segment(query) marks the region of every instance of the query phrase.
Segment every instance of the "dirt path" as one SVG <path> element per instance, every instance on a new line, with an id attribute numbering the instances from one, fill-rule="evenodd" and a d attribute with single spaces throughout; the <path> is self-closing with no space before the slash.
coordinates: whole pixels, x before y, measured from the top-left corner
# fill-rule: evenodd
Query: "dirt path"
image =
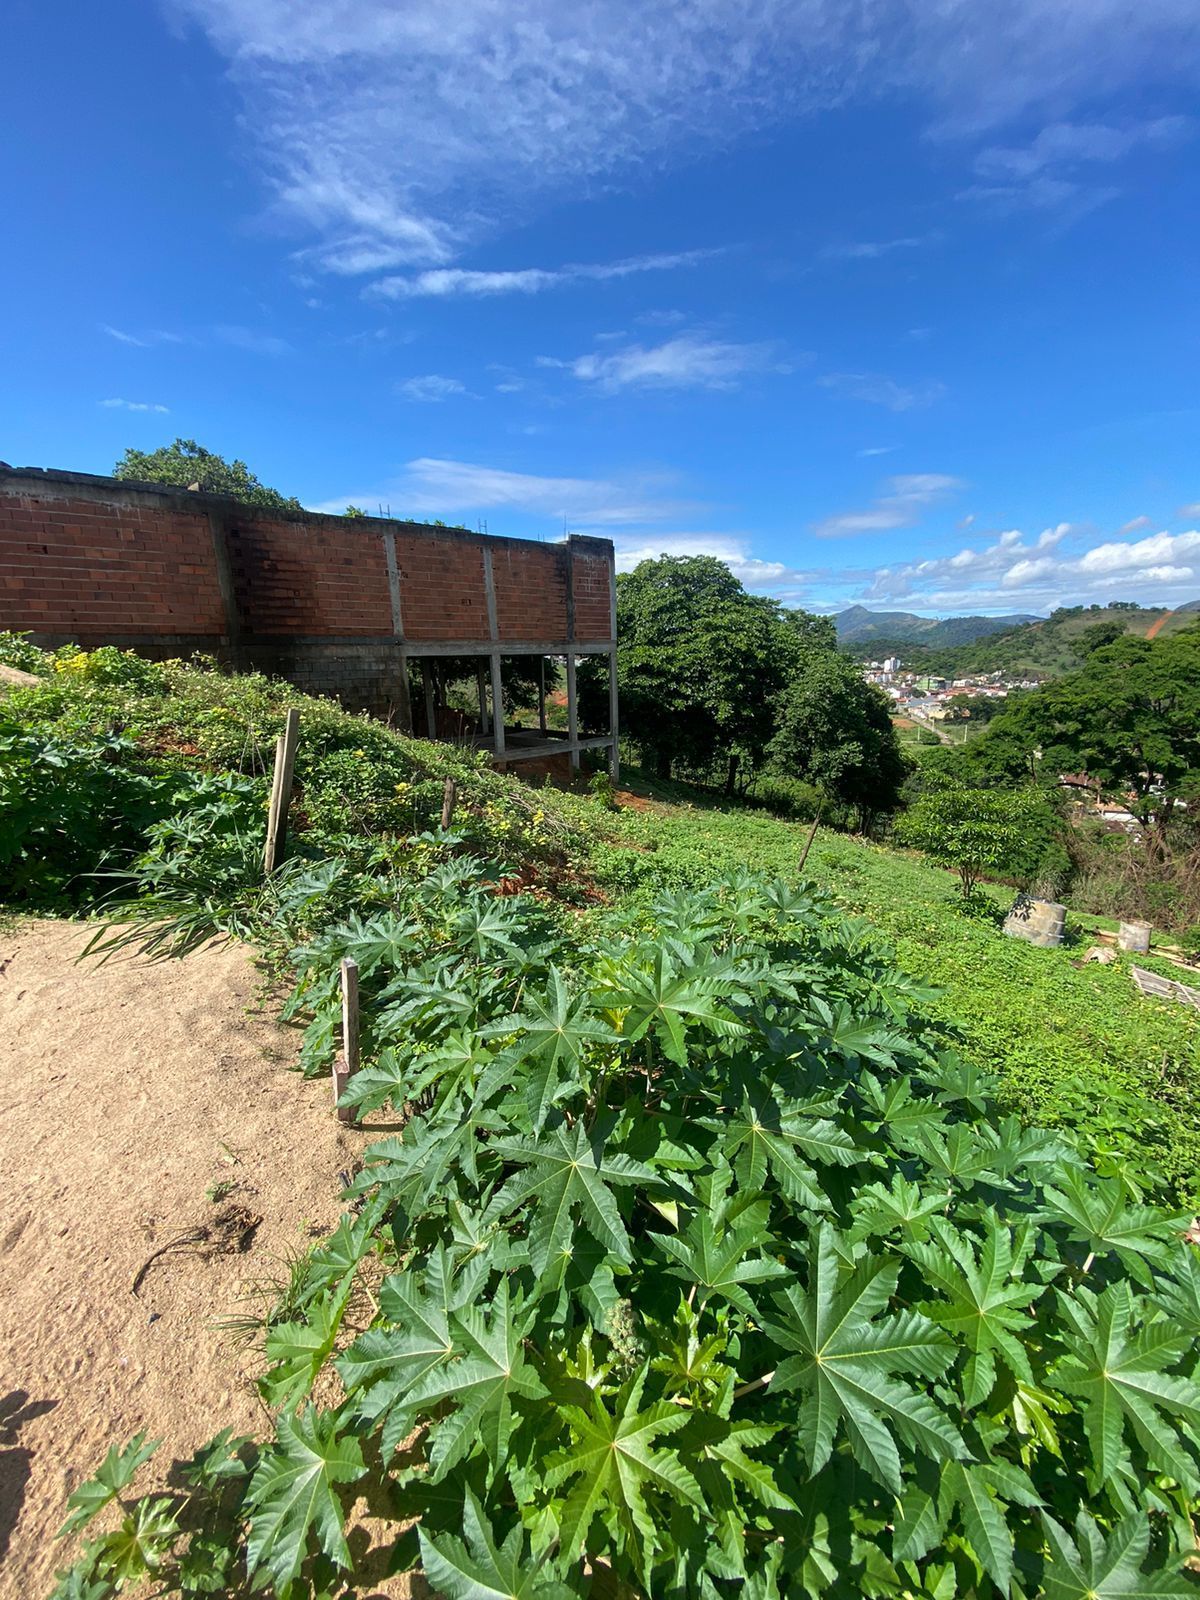
<path id="1" fill-rule="evenodd" d="M 35 922 L 0 931 L 0 1482 L 0 1596 L 39 1600 L 69 1555 L 55 1539 L 69 1488 L 92 1471 L 109 1445 L 143 1429 L 162 1438 L 161 1465 L 189 1454 L 222 1425 L 261 1434 L 265 1420 L 248 1377 L 255 1360 L 213 1322 L 245 1310 L 252 1286 L 283 1275 L 287 1259 L 335 1223 L 340 1210 L 338 1173 L 353 1161 L 359 1142 L 331 1116 L 328 1087 L 289 1072 L 298 1038 L 252 1011 L 258 978 L 244 949 L 209 949 L 182 962 L 154 965 L 131 958 L 74 965 L 88 931 L 73 923 Z M 150 1252 L 183 1232 L 213 1225 L 233 1206 L 246 1213 L 232 1225 L 235 1243 L 249 1220 L 260 1217 L 244 1252 L 203 1256 L 194 1249 L 174 1249 L 150 1265 L 136 1297 L 130 1287 Z M 235 1186 L 214 1201 L 214 1184 Z"/>

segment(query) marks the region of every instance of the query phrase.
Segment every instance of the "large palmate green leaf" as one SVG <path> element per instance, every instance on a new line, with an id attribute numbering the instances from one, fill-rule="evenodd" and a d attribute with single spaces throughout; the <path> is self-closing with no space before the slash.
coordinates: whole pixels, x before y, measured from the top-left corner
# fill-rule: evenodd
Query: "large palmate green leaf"
<path id="1" fill-rule="evenodd" d="M 714 1296 L 727 1300 L 752 1317 L 758 1313 L 745 1286 L 788 1275 L 788 1269 L 779 1262 L 761 1255 L 761 1247 L 770 1237 L 763 1218 L 751 1220 L 742 1219 L 728 1229 L 723 1229 L 718 1218 L 706 1210 L 693 1216 L 679 1235 L 661 1234 L 659 1244 L 672 1260 L 667 1272 L 698 1289 L 698 1304 L 702 1307 Z"/>
<path id="2" fill-rule="evenodd" d="M 428 1410 L 448 1401 L 453 1409 L 433 1425 L 429 1453 L 433 1482 L 442 1479 L 479 1441 L 496 1468 L 503 1464 L 513 1423 L 512 1401 L 516 1396 L 532 1401 L 546 1395 L 545 1387 L 525 1357 L 524 1343 L 537 1309 L 511 1304 L 507 1278 L 501 1280 L 488 1313 L 470 1304 L 450 1314 L 450 1329 L 456 1357 L 446 1364 L 431 1365 L 410 1391 L 406 1404 Z"/>
<path id="3" fill-rule="evenodd" d="M 765 1323 L 765 1331 L 782 1349 L 796 1352 L 782 1360 L 770 1380 L 771 1393 L 801 1392 L 802 1398 L 796 1421 L 798 1436 L 813 1475 L 828 1461 L 840 1430 L 845 1434 L 856 1461 L 896 1494 L 901 1490 L 901 1469 L 896 1433 L 917 1452 L 938 1460 L 966 1455 L 966 1447 L 951 1416 L 929 1397 L 894 1374 L 911 1371 L 928 1381 L 939 1377 L 956 1353 L 953 1341 L 929 1320 L 913 1310 L 880 1315 L 895 1289 L 898 1269 L 894 1262 L 868 1261 L 839 1284 L 839 1257 L 832 1228 L 824 1223 L 817 1229 L 810 1254 L 807 1287 L 790 1289 L 774 1301 L 780 1316 Z"/>
<path id="4" fill-rule="evenodd" d="M 251 1480 L 247 1498 L 251 1518 L 247 1542 L 247 1564 L 251 1575 L 265 1570 L 282 1600 L 286 1600 L 309 1550 L 310 1536 L 315 1533 L 319 1549 L 340 1567 L 349 1567 L 350 1557 L 343 1530 L 343 1514 L 336 1487 L 356 1481 L 365 1470 L 362 1448 L 356 1437 L 338 1434 L 336 1418 L 309 1407 L 294 1418 L 284 1413 L 277 1420 L 277 1442 L 265 1449 Z"/>
<path id="5" fill-rule="evenodd" d="M 1131 1443 L 1137 1442 L 1152 1468 L 1176 1478 L 1192 1495 L 1200 1491 L 1194 1441 L 1200 1428 L 1200 1386 L 1191 1375 L 1176 1375 L 1166 1371 L 1191 1353 L 1192 1341 L 1179 1329 L 1163 1322 L 1139 1326 L 1143 1310 L 1124 1281 L 1109 1285 L 1098 1297 L 1081 1288 L 1073 1295 L 1057 1295 L 1068 1327 L 1062 1338 L 1068 1353 L 1054 1368 L 1049 1381 L 1054 1389 L 1083 1398 L 1085 1433 L 1092 1459 L 1094 1486 L 1123 1498 L 1122 1487 L 1138 1481 L 1129 1455 Z"/>
<path id="6" fill-rule="evenodd" d="M 1196 1600 L 1196 1583 L 1184 1576 L 1178 1561 L 1146 1574 L 1143 1569 L 1150 1541 L 1150 1523 L 1145 1513 L 1128 1518 L 1107 1536 L 1086 1512 L 1081 1510 L 1076 1520 L 1074 1540 L 1050 1515 L 1043 1518 L 1050 1555 L 1042 1577 L 1042 1593 L 1046 1600 Z"/>
<path id="7" fill-rule="evenodd" d="M 527 995 L 523 1009 L 514 1016 L 499 1019 L 483 1028 L 484 1036 L 517 1033 L 517 1040 L 503 1051 L 507 1063 L 525 1068 L 525 1095 L 534 1131 L 539 1133 L 562 1090 L 578 1083 L 581 1055 L 589 1046 L 614 1042 L 620 1037 L 593 1011 L 588 993 L 571 996 L 559 967 L 551 967 L 547 995 Z"/>
<path id="8" fill-rule="evenodd" d="M 695 951 L 686 949 L 674 941 L 665 940 L 655 946 L 650 961 L 644 968 L 624 966 L 619 983 L 601 1001 L 607 1011 L 623 1014 L 622 1032 L 632 1043 L 652 1032 L 666 1055 L 680 1067 L 687 1066 L 687 1030 L 696 1025 L 725 1037 L 743 1034 L 747 1029 L 729 1011 L 730 970 L 728 963 L 712 959 L 698 960 Z"/>
<path id="9" fill-rule="evenodd" d="M 812 1163 L 848 1166 L 861 1158 L 854 1139 L 829 1118 L 806 1116 L 802 1110 L 787 1106 L 775 1090 L 763 1085 L 745 1093 L 738 1111 L 705 1120 L 705 1125 L 719 1132 L 721 1153 L 731 1164 L 743 1189 L 762 1190 L 769 1172 L 788 1198 L 811 1210 L 827 1210 L 830 1203 Z"/>
<path id="10" fill-rule="evenodd" d="M 456 1347 L 450 1324 L 451 1313 L 471 1303 L 487 1276 L 486 1263 L 472 1259 L 457 1276 L 446 1247 L 439 1247 L 430 1255 L 423 1272 L 413 1270 L 389 1276 L 379 1291 L 379 1311 L 391 1326 L 376 1325 L 365 1332 L 337 1359 L 337 1370 L 354 1403 L 355 1414 L 372 1423 L 383 1417 L 383 1450 L 388 1456 L 411 1430 L 415 1407 L 411 1398 L 427 1375 L 453 1357 Z"/>
<path id="11" fill-rule="evenodd" d="M 640 1409 L 646 1373 L 644 1367 L 617 1398 L 612 1412 L 599 1394 L 593 1394 L 588 1412 L 574 1406 L 562 1408 L 573 1437 L 571 1446 L 546 1460 L 543 1480 L 549 1489 L 571 1484 L 558 1521 L 562 1555 L 573 1562 L 598 1511 L 614 1511 L 627 1523 L 631 1537 L 640 1543 L 643 1565 L 659 1546 L 665 1519 L 651 1501 L 684 1501 L 701 1508 L 703 1504 L 695 1479 L 671 1448 L 658 1448 L 658 1441 L 688 1425 L 689 1411 L 661 1401 Z"/>
<path id="12" fill-rule="evenodd" d="M 498 1543 L 473 1493 L 466 1489 L 462 1518 L 463 1540 L 448 1532 L 434 1537 L 422 1528 L 418 1532 L 425 1574 L 437 1591 L 449 1600 L 570 1600 L 573 1592 L 527 1552 L 520 1526 L 514 1527 L 502 1543 Z"/>
<path id="13" fill-rule="evenodd" d="M 90 1523 L 101 1510 L 113 1501 L 132 1480 L 138 1469 L 155 1453 L 161 1441 L 156 1439 L 147 1442 L 144 1431 L 133 1436 L 123 1449 L 115 1445 L 110 1447 L 101 1465 L 92 1478 L 79 1485 L 68 1497 L 69 1515 L 60 1532 L 60 1537 L 77 1532 Z"/>
<path id="14" fill-rule="evenodd" d="M 529 1241 L 531 1262 L 539 1276 L 546 1271 L 553 1257 L 570 1254 L 573 1219 L 578 1219 L 594 1239 L 622 1261 L 631 1260 L 632 1246 L 611 1186 L 654 1183 L 654 1175 L 650 1168 L 619 1153 L 611 1153 L 577 1121 L 573 1127 L 557 1126 L 537 1141 L 497 1141 L 492 1150 L 505 1161 L 518 1164 L 523 1169 L 512 1176 L 489 1206 L 489 1215 L 505 1216 L 532 1201 Z"/>
<path id="15" fill-rule="evenodd" d="M 1115 1253 L 1128 1271 L 1147 1287 L 1153 1282 L 1146 1261 L 1162 1260 L 1175 1235 L 1190 1219 L 1183 1216 L 1174 1217 L 1155 1208 L 1130 1203 L 1123 1185 L 1116 1179 L 1097 1181 L 1084 1168 L 1072 1166 L 1058 1171 L 1055 1183 L 1045 1190 L 1047 1213 L 1066 1224 L 1092 1257 Z"/>
<path id="16" fill-rule="evenodd" d="M 1033 1232 L 1025 1227 L 1016 1238 L 991 1210 L 984 1214 L 984 1236 L 977 1249 L 973 1239 L 939 1218 L 931 1223 L 929 1242 L 913 1242 L 902 1247 L 921 1270 L 923 1278 L 944 1298 L 920 1303 L 918 1309 L 956 1337 L 967 1353 L 963 1371 L 963 1402 L 972 1409 L 987 1397 L 995 1383 L 997 1355 L 1005 1361 L 1013 1377 L 1032 1385 L 1033 1376 L 1023 1340 L 1029 1330 L 1028 1309 L 1044 1291 L 1044 1285 L 1022 1276 L 1032 1250 Z"/>

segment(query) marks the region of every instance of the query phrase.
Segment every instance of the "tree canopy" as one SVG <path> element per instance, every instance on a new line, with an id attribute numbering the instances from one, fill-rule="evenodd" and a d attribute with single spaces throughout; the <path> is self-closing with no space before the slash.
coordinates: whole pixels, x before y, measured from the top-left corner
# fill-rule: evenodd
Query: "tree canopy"
<path id="1" fill-rule="evenodd" d="M 779 699 L 777 728 L 768 750 L 771 766 L 785 775 L 806 777 L 831 799 L 858 810 L 864 825 L 872 814 L 894 810 L 908 769 L 891 721 L 890 701 L 879 689 L 865 681 L 856 665 L 847 657 L 831 650 L 813 650 L 804 655 Z"/>
<path id="2" fill-rule="evenodd" d="M 1085 774 L 1102 792 L 1126 800 L 1139 820 L 1160 838 L 1179 800 L 1200 795 L 1200 627 L 1194 627 L 1153 641 L 1130 635 L 1092 650 L 1083 669 L 1044 687 L 991 726 L 970 752 L 978 769 L 999 776 L 1033 764 L 1054 782 L 1063 774 Z"/>
<path id="3" fill-rule="evenodd" d="M 669 776 L 676 761 L 695 771 L 707 771 L 719 763 L 734 771 L 739 760 L 760 761 L 773 729 L 775 700 L 783 684 L 790 654 L 778 603 L 749 594 L 724 563 L 709 556 L 663 557 L 645 562 L 617 579 L 618 663 L 623 726 L 661 776 Z"/>
<path id="4" fill-rule="evenodd" d="M 113 475 L 120 479 L 163 484 L 185 489 L 197 485 L 200 490 L 229 496 L 248 504 L 271 509 L 300 511 L 300 501 L 263 484 L 243 460 L 228 461 L 191 440 L 178 438 L 173 443 L 148 453 L 129 447 L 114 466 Z"/>

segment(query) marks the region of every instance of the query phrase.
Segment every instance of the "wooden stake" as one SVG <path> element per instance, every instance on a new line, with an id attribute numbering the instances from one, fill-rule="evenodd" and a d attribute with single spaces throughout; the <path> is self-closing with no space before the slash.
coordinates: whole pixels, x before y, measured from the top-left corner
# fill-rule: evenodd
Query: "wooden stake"
<path id="1" fill-rule="evenodd" d="M 360 1063 L 359 1042 L 358 968 L 355 961 L 347 956 L 341 963 L 342 1035 L 342 1049 L 335 1059 L 333 1070 L 333 1083 L 334 1101 L 339 1120 L 353 1125 L 357 1124 L 358 1117 L 356 1107 L 341 1108 L 337 1104 Z"/>
<path id="2" fill-rule="evenodd" d="M 818 828 L 822 807 L 819 805 L 809 830 L 803 850 L 798 865 L 798 873 L 803 873 L 804 868 Z"/>
<path id="3" fill-rule="evenodd" d="M 441 827 L 443 832 L 448 831 L 451 825 L 455 808 L 457 795 L 457 788 L 455 780 L 448 777 L 445 782 L 443 804 L 441 818 Z"/>
<path id="4" fill-rule="evenodd" d="M 270 875 L 283 858 L 288 810 L 293 782 L 295 759 L 298 741 L 299 711 L 290 707 L 286 715 L 284 731 L 277 740 L 275 761 L 264 858 L 265 871 Z"/>

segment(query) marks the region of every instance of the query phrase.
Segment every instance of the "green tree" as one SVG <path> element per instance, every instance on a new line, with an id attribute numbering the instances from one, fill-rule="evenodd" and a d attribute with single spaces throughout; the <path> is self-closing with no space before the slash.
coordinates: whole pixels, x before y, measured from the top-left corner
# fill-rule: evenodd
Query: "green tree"
<path id="1" fill-rule="evenodd" d="M 702 775 L 724 768 L 727 789 L 733 790 L 741 768 L 759 765 L 774 727 L 775 704 L 793 656 L 792 638 L 775 601 L 750 595 L 724 563 L 713 557 L 663 557 L 645 562 L 617 579 L 618 673 L 623 728 L 661 777 L 669 777 L 676 764 Z M 592 666 L 582 675 L 589 700 L 599 692 L 599 675 Z"/>
<path id="2" fill-rule="evenodd" d="M 976 744 L 980 763 L 990 761 L 1002 746 L 1010 770 L 1017 760 L 1032 761 L 1053 781 L 1082 772 L 1104 793 L 1124 801 L 1146 829 L 1153 848 L 1161 851 L 1167 829 L 1180 802 L 1200 795 L 1200 626 L 1152 641 L 1130 635 L 1094 650 L 1081 670 L 1048 685 L 1028 697 L 1010 716 L 1000 717 Z"/>
<path id="3" fill-rule="evenodd" d="M 1003 871 L 1020 851 L 1026 839 L 1023 825 L 1026 797 L 1019 791 L 965 788 L 954 785 L 925 792 L 898 821 L 896 832 L 900 842 L 924 851 L 930 858 L 958 872 L 963 895 L 969 897 L 983 873 Z"/>
<path id="4" fill-rule="evenodd" d="M 262 484 L 241 459 L 231 462 L 199 445 L 196 441 L 178 438 L 173 443 L 148 453 L 130 447 L 114 466 L 113 475 L 120 479 L 163 484 L 185 489 L 195 486 L 204 491 L 228 496 L 252 505 L 270 509 L 302 511 L 300 501 Z"/>
<path id="5" fill-rule="evenodd" d="M 818 786 L 828 798 L 857 810 L 864 828 L 872 815 L 895 810 L 908 769 L 891 720 L 891 704 L 881 690 L 866 682 L 853 662 L 837 652 L 820 651 L 807 654 L 783 691 L 777 707 L 778 725 L 769 747 L 770 765 L 781 774 L 804 778 Z"/>

